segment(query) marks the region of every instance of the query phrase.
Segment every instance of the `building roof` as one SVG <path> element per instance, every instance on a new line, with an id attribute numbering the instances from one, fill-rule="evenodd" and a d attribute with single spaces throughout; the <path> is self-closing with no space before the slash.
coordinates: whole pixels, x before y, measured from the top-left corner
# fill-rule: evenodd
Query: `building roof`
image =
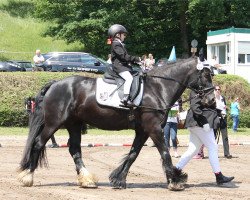
<path id="1" fill-rule="evenodd" d="M 207 36 L 209 36 L 207 37 L 212 36 L 224 34 L 235 33 L 239 33 L 250 34 L 250 29 L 246 28 L 238 28 L 230 27 L 232 28 L 218 30 L 214 31 L 211 31 L 207 32 Z"/>

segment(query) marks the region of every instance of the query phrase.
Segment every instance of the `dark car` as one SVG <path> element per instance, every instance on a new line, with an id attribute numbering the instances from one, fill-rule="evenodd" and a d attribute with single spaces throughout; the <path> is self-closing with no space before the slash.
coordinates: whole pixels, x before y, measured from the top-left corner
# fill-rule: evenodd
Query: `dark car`
<path id="1" fill-rule="evenodd" d="M 0 71 L 6 72 L 23 71 L 32 71 L 32 66 L 31 62 L 27 61 L 14 60 L 10 60 L 8 61 L 0 62 Z"/>
<path id="2" fill-rule="evenodd" d="M 160 59 L 156 62 L 155 66 L 160 67 L 161 67 L 167 64 L 168 63 L 168 59 L 166 58 L 162 58 Z"/>
<path id="3" fill-rule="evenodd" d="M 102 74 L 106 72 L 106 67 L 110 65 L 105 61 L 100 58 L 99 58 L 94 55 L 88 53 L 78 52 L 49 52 L 51 53 L 43 54 L 45 58 L 45 62 L 44 62 L 42 67 L 43 67 L 45 71 L 51 71 L 55 72 L 59 71 L 68 72 L 74 71 L 85 72 L 90 72 Z"/>

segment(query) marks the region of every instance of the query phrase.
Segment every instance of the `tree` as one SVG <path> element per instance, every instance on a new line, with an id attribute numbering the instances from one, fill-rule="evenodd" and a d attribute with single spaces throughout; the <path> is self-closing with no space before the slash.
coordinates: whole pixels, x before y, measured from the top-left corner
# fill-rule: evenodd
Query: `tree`
<path id="1" fill-rule="evenodd" d="M 180 0 L 156 0 L 152 1 L 148 0 L 93 0 L 35 0 L 35 16 L 43 20 L 50 21 L 50 25 L 45 34 L 51 36 L 64 39 L 68 42 L 80 41 L 84 46 L 84 50 L 105 58 L 110 51 L 110 47 L 106 44 L 108 28 L 113 24 L 118 23 L 123 25 L 129 30 L 129 36 L 126 40 L 126 45 L 130 53 L 140 55 L 147 53 L 152 53 L 158 57 L 168 57 L 173 45 L 176 46 L 177 56 L 183 55 L 186 56 L 190 54 L 190 41 L 195 38 L 199 41 L 200 47 L 204 47 L 208 30 L 215 30 L 232 26 L 241 27 L 249 27 L 249 0 Z"/>

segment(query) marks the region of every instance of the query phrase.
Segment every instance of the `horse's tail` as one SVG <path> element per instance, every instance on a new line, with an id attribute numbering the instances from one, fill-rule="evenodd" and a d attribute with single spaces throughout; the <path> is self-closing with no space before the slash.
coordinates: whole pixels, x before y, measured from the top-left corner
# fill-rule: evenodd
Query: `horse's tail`
<path id="1" fill-rule="evenodd" d="M 20 165 L 20 170 L 24 170 L 29 168 L 32 161 L 31 158 L 31 153 L 34 147 L 37 136 L 41 133 L 44 127 L 44 111 L 43 98 L 47 91 L 48 91 L 52 84 L 56 82 L 57 81 L 52 81 L 48 83 L 40 90 L 40 91 L 36 97 L 35 100 L 35 107 L 29 118 L 29 133 L 28 138 L 26 142 L 26 145 Z M 40 166 L 47 166 L 46 152 L 45 147 L 41 150 L 41 154 L 39 156 L 39 162 Z"/>

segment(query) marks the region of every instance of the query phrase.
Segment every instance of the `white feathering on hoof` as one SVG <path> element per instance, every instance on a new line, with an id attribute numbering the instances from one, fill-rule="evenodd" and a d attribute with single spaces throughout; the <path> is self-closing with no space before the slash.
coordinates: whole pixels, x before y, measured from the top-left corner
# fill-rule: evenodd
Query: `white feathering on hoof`
<path id="1" fill-rule="evenodd" d="M 98 186 L 97 187 L 98 179 L 95 177 L 96 176 L 88 172 L 86 168 L 82 168 L 80 171 L 79 175 L 78 176 L 78 184 L 80 187 L 87 188 L 97 188 Z"/>
<path id="2" fill-rule="evenodd" d="M 180 183 L 169 183 L 168 188 L 169 190 L 174 191 L 181 191 L 185 189 L 184 185 Z"/>
<path id="3" fill-rule="evenodd" d="M 31 170 L 25 170 L 21 172 L 20 172 L 18 176 L 18 180 L 21 182 L 23 186 L 30 187 L 33 185 L 33 177 L 34 173 L 32 172 L 29 171 Z"/>

